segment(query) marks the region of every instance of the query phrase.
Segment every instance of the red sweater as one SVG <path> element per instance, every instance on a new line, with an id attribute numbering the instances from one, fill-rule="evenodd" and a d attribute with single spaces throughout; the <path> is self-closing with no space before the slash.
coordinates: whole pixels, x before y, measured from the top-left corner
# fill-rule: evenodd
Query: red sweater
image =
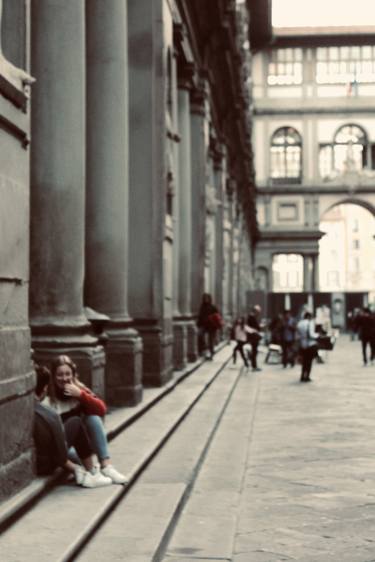
<path id="1" fill-rule="evenodd" d="M 81 394 L 79 398 L 73 398 L 66 400 L 60 400 L 52 401 L 49 396 L 43 400 L 43 404 L 48 406 L 56 411 L 61 417 L 62 421 L 66 421 L 68 418 L 82 414 L 87 415 L 96 415 L 102 417 L 106 414 L 107 409 L 105 403 L 88 389 L 81 389 Z"/>

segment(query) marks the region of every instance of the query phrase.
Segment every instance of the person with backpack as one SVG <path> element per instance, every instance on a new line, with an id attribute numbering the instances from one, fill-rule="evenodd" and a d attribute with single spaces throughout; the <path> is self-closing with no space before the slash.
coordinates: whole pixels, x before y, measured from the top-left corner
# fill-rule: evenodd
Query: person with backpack
<path id="1" fill-rule="evenodd" d="M 317 342 L 318 334 L 315 329 L 315 324 L 312 318 L 311 312 L 306 311 L 302 319 L 297 323 L 297 339 L 299 343 L 299 350 L 301 358 L 301 375 L 300 382 L 310 382 L 311 378 L 310 377 L 313 361 L 317 354 L 318 347 Z"/>

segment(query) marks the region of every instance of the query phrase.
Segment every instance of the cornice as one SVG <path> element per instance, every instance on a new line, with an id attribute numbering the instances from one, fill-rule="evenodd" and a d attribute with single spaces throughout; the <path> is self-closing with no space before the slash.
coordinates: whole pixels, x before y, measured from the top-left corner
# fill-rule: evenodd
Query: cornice
<path id="1" fill-rule="evenodd" d="M 330 183 L 325 184 L 305 185 L 288 185 L 266 186 L 256 186 L 256 191 L 258 195 L 300 195 L 304 196 L 309 195 L 321 195 L 340 194 L 353 196 L 353 194 L 374 194 L 375 190 L 375 185 L 359 185 L 354 188 L 344 185 L 337 185 Z"/>

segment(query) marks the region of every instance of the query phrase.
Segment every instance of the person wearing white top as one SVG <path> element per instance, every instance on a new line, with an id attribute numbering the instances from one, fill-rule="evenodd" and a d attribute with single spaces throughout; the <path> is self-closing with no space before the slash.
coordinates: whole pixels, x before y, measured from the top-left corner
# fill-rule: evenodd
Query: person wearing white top
<path id="1" fill-rule="evenodd" d="M 243 360 L 246 368 L 248 366 L 248 362 L 245 354 L 243 349 L 247 342 L 247 332 L 245 323 L 245 319 L 242 317 L 237 319 L 234 325 L 233 330 L 233 337 L 236 341 L 236 345 L 233 351 L 233 356 L 232 354 L 233 362 L 235 365 L 237 356 L 237 352 L 238 350 Z"/>
<path id="2" fill-rule="evenodd" d="M 301 382 L 307 382 L 312 381 L 310 377 L 313 360 L 317 354 L 317 339 L 319 334 L 315 330 L 315 324 L 312 318 L 312 314 L 309 312 L 305 312 L 303 319 L 298 322 L 297 327 L 297 340 L 299 341 L 301 358 L 302 358 Z"/>

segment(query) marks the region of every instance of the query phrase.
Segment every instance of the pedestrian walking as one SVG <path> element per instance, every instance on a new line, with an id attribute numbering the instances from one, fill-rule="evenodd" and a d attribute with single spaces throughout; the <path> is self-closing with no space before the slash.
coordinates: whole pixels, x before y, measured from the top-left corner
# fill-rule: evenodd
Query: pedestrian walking
<path id="1" fill-rule="evenodd" d="M 211 295 L 207 293 L 203 293 L 202 299 L 198 316 L 197 325 L 199 330 L 198 337 L 198 343 L 199 353 L 202 354 L 208 347 L 209 354 L 208 358 L 212 360 L 214 356 L 214 346 L 217 332 L 222 326 L 222 319 L 218 309 L 213 303 Z"/>
<path id="2" fill-rule="evenodd" d="M 113 484 L 125 484 L 127 480 L 125 476 L 116 470 L 111 463 L 106 434 L 103 423 L 103 418 L 106 413 L 106 404 L 79 380 L 76 366 L 68 355 L 60 355 L 51 364 L 51 382 L 49 386 L 47 397 L 43 400 L 43 404 L 51 408 L 59 414 L 65 427 L 73 417 L 78 416 L 82 418 L 90 441 L 91 446 L 99 461 L 99 466 L 92 469 L 94 474 L 99 472 L 106 477 L 110 478 Z"/>
<path id="3" fill-rule="evenodd" d="M 260 366 L 259 368 L 257 362 L 258 346 L 260 341 L 262 337 L 261 334 L 260 318 L 261 316 L 261 307 L 258 305 L 254 305 L 251 312 L 247 317 L 248 337 L 248 342 L 251 347 L 250 361 L 251 360 L 252 371 L 261 371 Z"/>
<path id="4" fill-rule="evenodd" d="M 234 366 L 236 364 L 237 352 L 239 352 L 243 360 L 246 369 L 249 365 L 247 358 L 244 352 L 244 347 L 247 343 L 247 333 L 245 319 L 244 317 L 239 317 L 236 321 L 233 327 L 233 337 L 236 343 L 235 348 L 234 346 L 232 357 Z"/>
<path id="5" fill-rule="evenodd" d="M 315 324 L 312 318 L 312 314 L 306 310 L 302 319 L 297 323 L 297 338 L 299 342 L 299 350 L 301 358 L 301 373 L 300 382 L 310 382 L 311 380 L 310 375 L 314 358 L 316 357 L 318 348 L 317 343 L 318 334 L 315 330 Z"/>
<path id="6" fill-rule="evenodd" d="M 289 365 L 294 368 L 295 360 L 295 351 L 296 322 L 290 310 L 284 310 L 282 323 L 281 336 L 282 360 L 283 367 L 285 368 Z"/>
<path id="7" fill-rule="evenodd" d="M 360 313 L 357 318 L 357 324 L 359 336 L 361 343 L 363 361 L 363 365 L 366 366 L 368 362 L 367 350 L 369 347 L 370 353 L 370 358 L 371 364 L 375 357 L 375 320 L 373 315 L 368 307 L 364 307 Z"/>

